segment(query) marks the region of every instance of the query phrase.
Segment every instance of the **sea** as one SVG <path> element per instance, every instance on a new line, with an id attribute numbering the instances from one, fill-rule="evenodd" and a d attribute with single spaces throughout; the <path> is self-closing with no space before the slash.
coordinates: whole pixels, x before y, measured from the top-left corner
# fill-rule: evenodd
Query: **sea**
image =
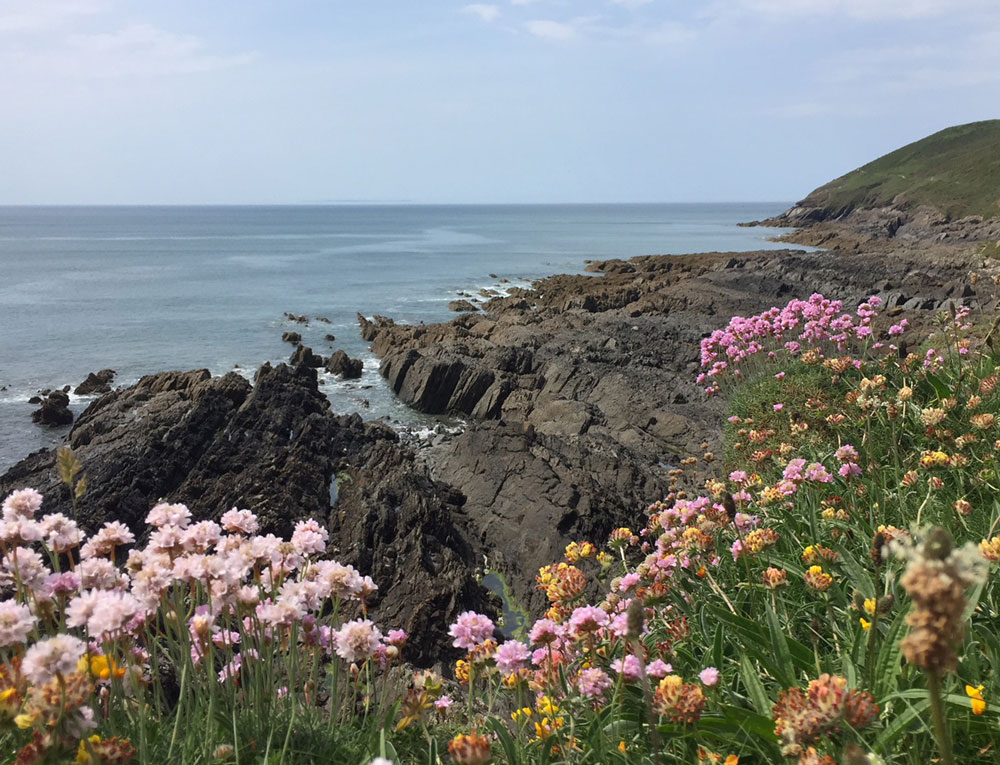
<path id="1" fill-rule="evenodd" d="M 587 260 L 712 251 L 741 251 L 781 247 L 769 241 L 779 230 L 737 227 L 737 223 L 774 216 L 790 205 L 788 203 L 474 206 L 380 205 L 97 207 L 0 207 L 0 472 L 34 450 L 59 444 L 69 428 L 49 429 L 32 424 L 30 398 L 40 390 L 80 384 L 90 371 L 116 369 L 115 386 L 129 385 L 150 372 L 207 368 L 215 375 L 234 370 L 249 377 L 262 363 L 286 361 L 293 349 L 280 339 L 284 331 L 300 332 L 304 343 L 325 356 L 339 348 L 365 363 L 361 380 L 344 381 L 324 373 L 320 382 L 336 413 L 355 412 L 411 430 L 432 428 L 436 421 L 405 408 L 378 374 L 378 362 L 360 336 L 356 314 L 389 316 L 400 322 L 427 323 L 453 318 L 447 304 L 463 293 L 476 296 L 483 290 L 503 291 L 555 273 L 583 273 Z M 95 396 L 71 396 L 71 409 L 79 415 Z M 287 320 L 286 312 L 310 317 L 308 325 Z"/>

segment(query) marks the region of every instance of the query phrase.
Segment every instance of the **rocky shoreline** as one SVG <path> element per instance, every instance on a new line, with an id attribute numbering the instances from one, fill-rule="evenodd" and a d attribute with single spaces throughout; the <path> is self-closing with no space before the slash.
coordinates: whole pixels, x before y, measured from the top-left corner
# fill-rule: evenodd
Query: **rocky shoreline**
<path id="1" fill-rule="evenodd" d="M 971 243 L 997 233 L 995 222 L 967 221 L 929 236 L 913 221 L 874 236 L 867 221 L 813 221 L 792 211 L 779 224 L 808 223 L 790 237 L 831 247 L 822 253 L 793 250 L 644 257 L 590 263 L 588 275 L 556 275 L 511 291 L 445 323 L 408 327 L 384 317 L 358 318 L 362 334 L 381 361 L 381 372 L 401 400 L 422 412 L 460 416 L 466 428 L 417 448 L 386 426 L 334 413 L 318 386 L 315 360 L 297 344 L 294 363 L 261 367 L 252 383 L 234 373 L 212 378 L 206 370 L 152 374 L 130 387 L 108 392 L 88 406 L 66 438 L 87 471 L 89 486 L 79 512 L 87 527 L 113 517 L 138 528 L 150 504 L 161 498 L 186 502 L 199 517 L 214 517 L 233 506 L 253 508 L 269 531 L 285 534 L 299 517 L 312 516 L 329 521 L 333 553 L 378 581 L 380 619 L 404 627 L 414 638 L 412 658 L 417 663 L 438 658 L 447 623 L 462 609 L 490 609 L 489 596 L 476 582 L 484 566 L 503 574 L 517 600 L 537 612 L 545 606 L 532 581 L 539 566 L 558 560 L 569 541 L 601 541 L 614 527 L 633 524 L 645 505 L 667 493 L 681 459 L 720 450 L 722 400 L 706 399 L 696 380 L 700 339 L 735 314 L 749 314 L 815 291 L 854 304 L 875 293 L 917 325 L 952 301 L 996 311 L 997 261 L 982 259 Z M 0 494 L 30 484 L 46 494 L 49 511 L 71 512 L 71 501 L 55 477 L 54 452 L 42 449 L 0 475 Z M 350 371 L 347 358 L 336 361 L 337 370 Z"/>

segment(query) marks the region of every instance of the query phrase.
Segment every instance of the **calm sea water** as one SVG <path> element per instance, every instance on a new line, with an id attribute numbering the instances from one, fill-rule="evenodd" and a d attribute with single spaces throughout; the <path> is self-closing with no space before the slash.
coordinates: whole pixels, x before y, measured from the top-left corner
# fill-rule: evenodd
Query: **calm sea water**
<path id="1" fill-rule="evenodd" d="M 0 208 L 0 389 L 0 471 L 33 450 L 56 443 L 64 434 L 32 425 L 28 398 L 42 388 L 79 384 L 89 372 L 108 367 L 118 370 L 117 385 L 130 384 L 144 374 L 171 369 L 209 368 L 215 375 L 238 367 L 249 375 L 261 362 L 287 359 L 292 347 L 280 341 L 283 330 L 300 331 L 306 343 L 325 355 L 338 347 L 366 361 L 361 381 L 323 380 L 335 410 L 414 423 L 421 420 L 396 401 L 377 373 L 377 363 L 357 334 L 356 313 L 387 315 L 407 323 L 451 318 L 446 304 L 459 293 L 497 287 L 501 278 L 517 284 L 554 273 L 583 271 L 584 260 L 647 254 L 771 248 L 771 230 L 737 227 L 735 223 L 775 215 L 788 205 L 774 204 L 558 206 L 411 206 Z M 330 318 L 330 324 L 314 322 L 304 328 L 284 320 L 285 312 Z M 89 400 L 73 399 L 72 408 L 79 414 Z M 337 336 L 332 345 L 322 339 L 327 332 Z"/>

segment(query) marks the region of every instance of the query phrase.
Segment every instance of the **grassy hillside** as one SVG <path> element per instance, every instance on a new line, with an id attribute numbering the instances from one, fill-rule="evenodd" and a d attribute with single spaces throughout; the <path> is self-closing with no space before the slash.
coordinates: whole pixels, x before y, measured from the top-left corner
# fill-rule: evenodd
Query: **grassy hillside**
<path id="1" fill-rule="evenodd" d="M 981 215 L 988 218 L 1000 215 L 1000 120 L 989 120 L 948 128 L 890 153 L 813 191 L 801 204 L 805 206 L 824 208 L 831 217 L 837 217 L 854 209 L 885 206 L 902 194 L 903 206 L 931 205 L 955 219 L 969 215 Z"/>

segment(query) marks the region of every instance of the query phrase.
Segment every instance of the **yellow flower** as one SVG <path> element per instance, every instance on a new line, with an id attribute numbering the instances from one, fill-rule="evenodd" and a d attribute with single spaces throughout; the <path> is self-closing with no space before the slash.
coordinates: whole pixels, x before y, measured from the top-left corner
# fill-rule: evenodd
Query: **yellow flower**
<path id="1" fill-rule="evenodd" d="M 874 615 L 876 611 L 877 604 L 875 598 L 866 598 L 864 601 L 864 611 L 870 615 Z"/>
<path id="2" fill-rule="evenodd" d="M 35 720 L 35 715 L 24 713 L 18 715 L 14 718 L 15 724 L 21 729 L 28 729 L 34 726 L 33 725 Z"/>
<path id="3" fill-rule="evenodd" d="M 86 743 L 87 740 L 92 744 L 100 743 L 101 739 L 100 736 L 95 734 L 90 737 L 89 739 L 80 741 L 75 761 L 75 765 L 86 765 L 93 762 L 93 760 L 87 748 Z"/>
<path id="4" fill-rule="evenodd" d="M 621 740 L 619 743 L 618 748 L 621 753 L 626 753 L 626 744 L 624 740 Z"/>
<path id="5" fill-rule="evenodd" d="M 869 631 L 871 627 L 871 622 L 860 616 L 859 621 L 864 631 Z"/>
<path id="6" fill-rule="evenodd" d="M 90 659 L 90 671 L 93 676 L 102 680 L 108 680 L 112 675 L 117 678 L 122 678 L 125 674 L 125 669 L 118 666 L 114 660 L 105 655 L 92 655 Z"/>
<path id="7" fill-rule="evenodd" d="M 972 710 L 975 715 L 981 715 L 986 710 L 987 704 L 983 699 L 982 694 L 984 687 L 983 685 L 975 687 L 966 684 L 965 691 L 970 700 Z"/>
<path id="8" fill-rule="evenodd" d="M 542 715 L 555 717 L 559 712 L 559 708 L 550 697 L 543 695 L 538 700 L 536 703 L 536 707 Z"/>
<path id="9" fill-rule="evenodd" d="M 529 717 L 533 714 L 533 710 L 529 707 L 524 707 L 511 713 L 511 717 L 514 722 L 520 722 L 521 717 Z"/>

